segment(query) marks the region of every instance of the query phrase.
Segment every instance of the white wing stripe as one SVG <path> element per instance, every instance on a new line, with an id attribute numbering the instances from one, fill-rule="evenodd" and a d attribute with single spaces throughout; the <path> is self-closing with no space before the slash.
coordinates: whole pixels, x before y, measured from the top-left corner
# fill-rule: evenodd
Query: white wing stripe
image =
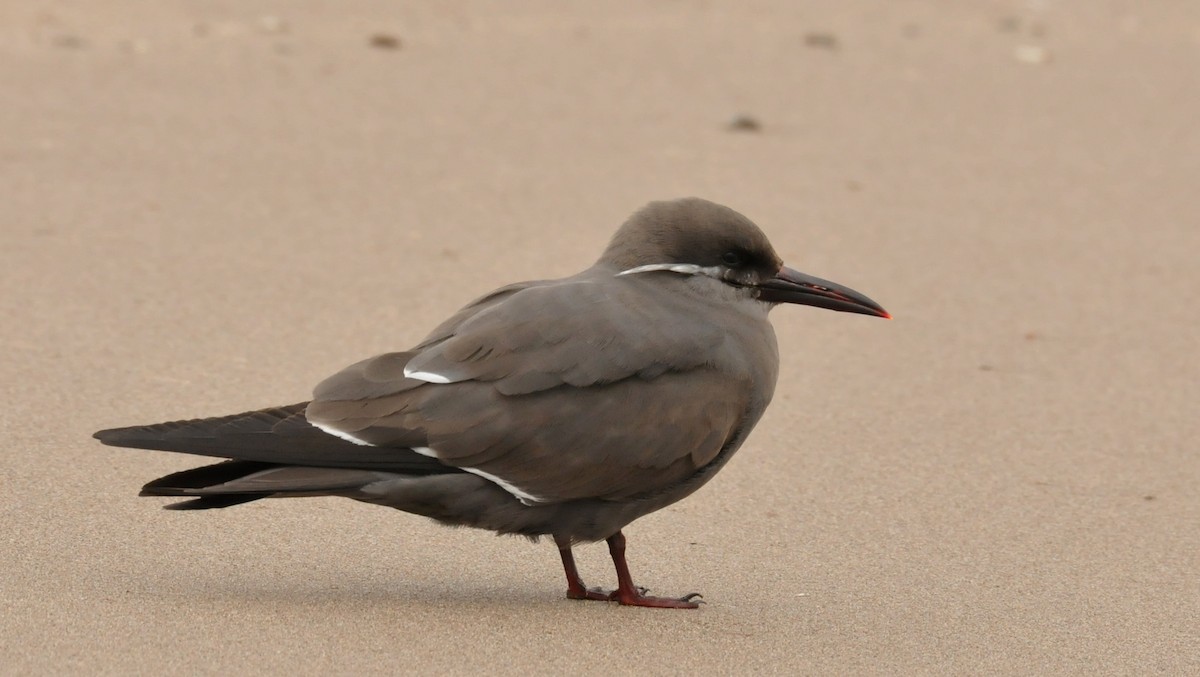
<path id="1" fill-rule="evenodd" d="M 490 481 L 511 494 L 527 506 L 545 502 L 545 500 L 524 491 L 513 484 L 497 476 L 478 469 L 463 466 L 461 469 Z M 413 451 L 428 457 L 438 458 L 437 452 L 429 447 L 410 447 Z"/>
<path id="2" fill-rule="evenodd" d="M 359 445 L 366 446 L 375 446 L 369 442 L 360 439 L 349 433 L 344 432 L 325 424 L 316 423 L 310 422 L 313 426 L 328 434 Z"/>
<path id="3" fill-rule="evenodd" d="M 451 382 L 449 378 L 436 373 L 413 370 L 406 366 L 404 372 L 404 376 L 411 379 L 423 381 L 435 384 L 447 384 Z"/>
<path id="4" fill-rule="evenodd" d="M 492 482 L 517 498 L 525 505 L 534 505 L 540 503 L 545 503 L 544 499 L 540 498 L 522 490 L 511 483 L 489 473 L 473 468 L 463 467 L 460 469 L 476 475 Z"/>

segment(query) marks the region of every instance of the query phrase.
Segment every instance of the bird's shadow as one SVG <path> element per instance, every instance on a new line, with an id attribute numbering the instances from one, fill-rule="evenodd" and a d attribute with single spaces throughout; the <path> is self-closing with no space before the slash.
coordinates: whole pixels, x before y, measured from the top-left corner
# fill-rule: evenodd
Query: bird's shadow
<path id="1" fill-rule="evenodd" d="M 149 599 L 186 600 L 187 604 L 220 606 L 237 605 L 257 605 L 276 611 L 282 609 L 343 608 L 361 612 L 377 609 L 393 611 L 398 607 L 459 608 L 479 609 L 524 607 L 533 608 L 559 603 L 565 600 L 565 594 L 556 587 L 515 584 L 509 589 L 466 579 L 449 584 L 446 580 L 436 582 L 371 580 L 333 580 L 320 576 L 305 578 L 256 577 L 249 575 L 206 575 L 172 576 L 165 572 L 150 579 L 144 579 L 128 593 Z"/>

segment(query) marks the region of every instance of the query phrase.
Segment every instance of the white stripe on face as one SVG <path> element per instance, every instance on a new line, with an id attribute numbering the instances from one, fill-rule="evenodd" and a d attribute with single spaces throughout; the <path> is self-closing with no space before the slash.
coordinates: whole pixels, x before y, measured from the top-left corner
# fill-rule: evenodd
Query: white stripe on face
<path id="1" fill-rule="evenodd" d="M 711 277 L 719 277 L 720 273 L 720 268 L 715 266 L 703 267 L 696 264 L 681 264 L 661 263 L 659 264 L 648 264 L 639 266 L 619 272 L 616 276 L 621 276 L 646 272 L 663 271 L 672 272 L 687 275 L 705 275 Z"/>

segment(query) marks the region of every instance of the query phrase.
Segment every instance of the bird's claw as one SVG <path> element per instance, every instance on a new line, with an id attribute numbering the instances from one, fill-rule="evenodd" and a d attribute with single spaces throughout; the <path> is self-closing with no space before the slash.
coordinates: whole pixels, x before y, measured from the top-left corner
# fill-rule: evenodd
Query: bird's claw
<path id="1" fill-rule="evenodd" d="M 698 608 L 699 604 L 707 603 L 702 599 L 702 594 L 693 592 L 678 598 L 670 597 L 655 597 L 647 595 L 649 589 L 642 586 L 636 586 L 632 592 L 624 592 L 619 588 L 611 591 L 598 587 L 568 590 L 567 595 L 569 599 L 617 602 L 622 605 L 658 608 Z"/>
<path id="2" fill-rule="evenodd" d="M 642 586 L 635 586 L 637 596 L 642 597 L 646 596 L 650 589 Z M 611 601 L 620 601 L 619 596 L 619 590 L 613 590 L 608 593 L 608 599 Z"/>

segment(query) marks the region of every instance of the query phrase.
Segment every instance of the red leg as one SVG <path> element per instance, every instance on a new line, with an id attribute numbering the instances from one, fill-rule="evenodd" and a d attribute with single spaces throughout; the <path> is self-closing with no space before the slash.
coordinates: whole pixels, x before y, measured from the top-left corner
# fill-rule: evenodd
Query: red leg
<path id="1" fill-rule="evenodd" d="M 644 589 L 636 587 L 633 583 L 625 557 L 626 540 L 620 531 L 607 539 L 609 549 L 618 577 L 618 588 L 607 597 L 624 605 L 660 608 L 698 608 L 700 602 L 692 599 L 701 597 L 700 593 L 691 593 L 679 598 L 659 597 L 647 596 Z"/>
<path id="2" fill-rule="evenodd" d="M 558 546 L 568 584 L 567 597 L 572 599 L 606 601 L 610 599 L 609 592 L 598 590 L 589 590 L 580 578 L 573 556 L 570 541 L 555 537 L 555 541 Z"/>

